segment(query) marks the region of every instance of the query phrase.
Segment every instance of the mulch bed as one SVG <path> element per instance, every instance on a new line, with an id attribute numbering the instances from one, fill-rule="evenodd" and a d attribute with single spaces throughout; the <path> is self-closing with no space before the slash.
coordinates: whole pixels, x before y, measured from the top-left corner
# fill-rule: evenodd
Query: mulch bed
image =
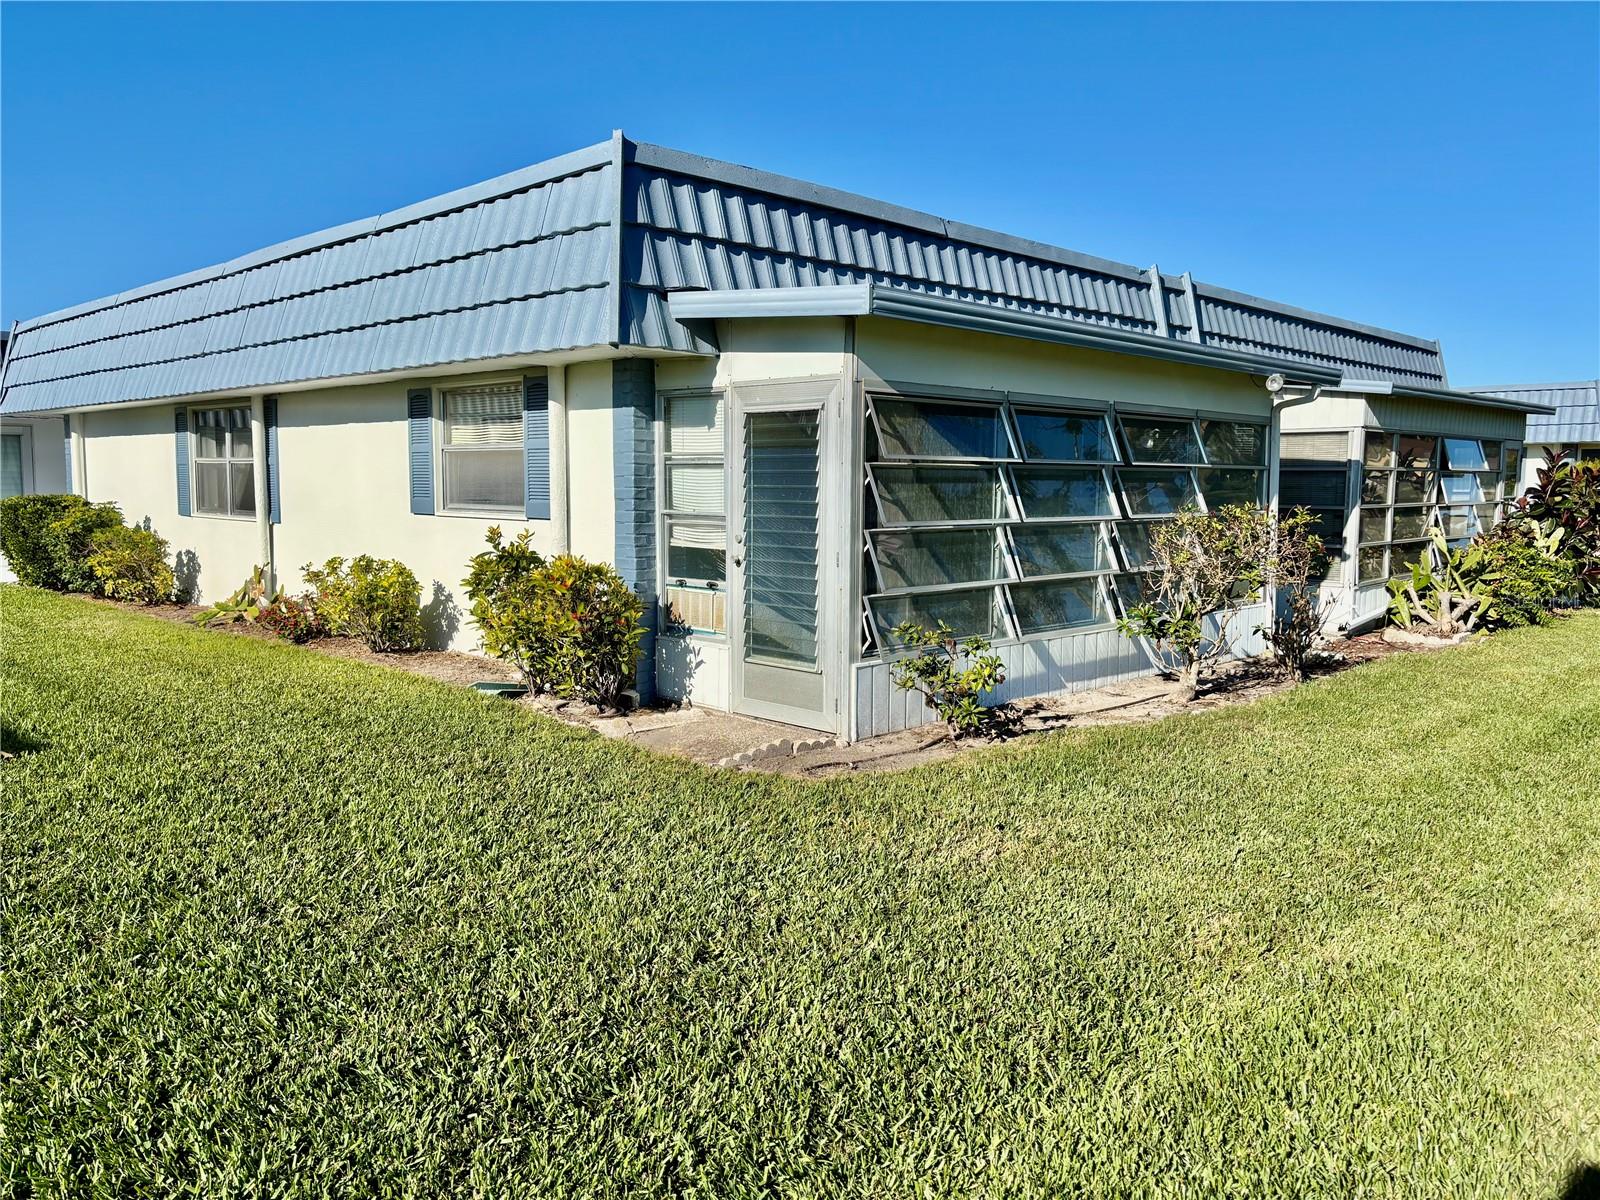
<path id="1" fill-rule="evenodd" d="M 486 680 L 513 682 L 518 679 L 516 671 L 497 660 L 457 651 L 422 650 L 387 653 L 374 652 L 358 639 L 347 637 L 327 637 L 303 644 L 304 648 L 335 657 L 383 665 L 459 686 Z M 137 607 L 99 598 L 96 603 L 133 610 L 174 623 L 190 623 L 203 606 L 169 604 Z M 210 632 L 268 640 L 280 640 L 269 630 L 251 622 L 236 621 L 207 627 Z"/>

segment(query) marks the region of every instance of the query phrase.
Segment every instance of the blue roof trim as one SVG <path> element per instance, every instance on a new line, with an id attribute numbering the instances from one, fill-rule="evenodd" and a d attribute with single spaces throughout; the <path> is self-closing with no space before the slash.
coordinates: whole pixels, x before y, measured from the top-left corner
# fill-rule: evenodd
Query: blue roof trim
<path id="1" fill-rule="evenodd" d="M 1475 393 L 1536 402 L 1544 406 L 1544 415 L 1529 418 L 1526 434 L 1528 441 L 1558 445 L 1600 443 L 1600 379 L 1537 384 L 1515 384 L 1471 389 Z"/>
<path id="2" fill-rule="evenodd" d="M 423 201 L 244 254 L 229 261 L 20 323 L 1 385 L 6 412 L 52 411 L 274 388 L 570 349 L 626 346 L 704 354 L 717 352 L 707 324 L 717 293 L 742 293 L 770 316 L 847 315 L 869 302 L 874 311 L 1209 365 L 1287 371 L 1307 380 L 1378 379 L 1408 388 L 1450 390 L 1438 343 L 1139 267 L 973 226 L 829 187 L 630 140 L 617 131 L 604 142 Z"/>

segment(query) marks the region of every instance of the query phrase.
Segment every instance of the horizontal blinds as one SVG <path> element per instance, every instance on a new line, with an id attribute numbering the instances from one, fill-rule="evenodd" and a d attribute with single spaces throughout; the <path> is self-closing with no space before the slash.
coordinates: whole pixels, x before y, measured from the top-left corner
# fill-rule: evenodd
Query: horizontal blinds
<path id="1" fill-rule="evenodd" d="M 724 452 L 724 430 L 720 397 L 714 394 L 671 396 L 665 401 L 668 454 L 694 455 L 720 458 Z"/>
<path id="2" fill-rule="evenodd" d="M 521 446 L 523 442 L 523 399 L 521 382 L 509 382 L 449 390 L 444 393 L 445 406 L 446 444 L 459 447 L 482 446 Z"/>
<path id="3" fill-rule="evenodd" d="M 712 549 L 722 549 L 727 539 L 723 525 L 689 524 L 672 521 L 669 527 L 669 541 L 671 545 L 693 548 Z"/>

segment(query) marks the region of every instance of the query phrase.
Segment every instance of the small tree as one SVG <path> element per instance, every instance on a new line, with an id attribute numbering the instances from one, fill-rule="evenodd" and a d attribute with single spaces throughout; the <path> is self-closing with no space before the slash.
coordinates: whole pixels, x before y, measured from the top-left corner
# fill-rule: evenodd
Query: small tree
<path id="1" fill-rule="evenodd" d="M 897 660 L 891 665 L 891 680 L 900 690 L 919 692 L 945 722 L 952 740 L 987 729 L 993 722 L 993 711 L 980 703 L 981 697 L 1003 684 L 1006 678 L 1001 658 L 990 653 L 990 642 L 977 636 L 959 642 L 948 625 L 942 621 L 935 630 L 911 622 L 903 623 L 893 630 L 893 636 L 903 645 L 921 650 L 916 656 Z"/>
<path id="2" fill-rule="evenodd" d="M 1187 703 L 1197 696 L 1201 681 L 1213 673 L 1218 662 L 1233 652 L 1238 605 L 1256 599 L 1266 579 L 1271 551 L 1271 519 L 1265 512 L 1248 506 L 1227 505 L 1210 514 L 1187 508 L 1150 530 L 1149 573 L 1144 602 L 1130 608 L 1117 627 L 1125 636 L 1150 640 L 1177 680 L 1173 696 Z M 1212 618 L 1213 632 L 1206 632 L 1206 618 Z"/>
<path id="3" fill-rule="evenodd" d="M 1276 607 L 1269 625 L 1257 628 L 1266 639 L 1280 668 L 1302 680 L 1306 677 L 1309 655 L 1321 640 L 1327 610 L 1321 599 L 1320 582 L 1327 560 L 1323 540 L 1312 531 L 1317 520 L 1305 507 L 1297 507 L 1287 516 L 1280 517 L 1275 524 L 1267 577 L 1276 590 Z"/>

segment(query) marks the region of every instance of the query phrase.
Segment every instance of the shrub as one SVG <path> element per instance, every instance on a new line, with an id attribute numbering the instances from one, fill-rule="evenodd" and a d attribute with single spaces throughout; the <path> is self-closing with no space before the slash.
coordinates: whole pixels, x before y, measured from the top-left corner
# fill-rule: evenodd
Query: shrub
<path id="1" fill-rule="evenodd" d="M 120 525 L 98 530 L 91 538 L 92 551 L 86 563 L 96 582 L 97 590 L 111 599 L 142 604 L 156 604 L 170 599 L 175 588 L 175 578 L 167 557 L 168 543 L 151 530 Z"/>
<path id="2" fill-rule="evenodd" d="M 217 624 L 256 621 L 265 607 L 278 603 L 284 598 L 281 587 L 273 596 L 268 597 L 264 566 L 255 566 L 250 578 L 226 598 L 195 613 L 192 620 L 205 628 Z"/>
<path id="3" fill-rule="evenodd" d="M 541 694 L 551 689 L 545 669 L 551 656 L 549 647 L 542 647 L 533 635 L 531 619 L 533 613 L 538 573 L 544 568 L 546 559 L 531 547 L 531 534 L 525 530 L 507 544 L 499 527 L 491 527 L 486 536 L 490 549 L 473 557 L 463 587 L 471 601 L 471 614 L 480 631 L 484 651 L 513 665 L 532 694 Z"/>
<path id="4" fill-rule="evenodd" d="M 1479 537 L 1463 556 L 1466 571 L 1473 576 L 1475 587 L 1484 594 L 1484 623 L 1498 628 L 1549 624 L 1552 608 L 1576 588 L 1576 573 L 1573 563 L 1561 554 L 1562 543 L 1566 540 L 1559 525 L 1548 538 L 1528 524 L 1504 523 L 1489 533 Z"/>
<path id="5" fill-rule="evenodd" d="M 98 594 L 98 580 L 89 563 L 95 536 L 102 531 L 124 528 L 121 510 L 113 503 L 85 504 L 68 509 L 46 527 L 45 540 L 54 564 L 54 572 L 64 590 Z"/>
<path id="6" fill-rule="evenodd" d="M 897 689 L 919 692 L 945 722 L 952 740 L 990 729 L 995 719 L 995 711 L 981 704 L 981 698 L 1005 682 L 1003 660 L 992 654 L 990 642 L 977 636 L 959 642 L 948 625 L 942 621 L 935 630 L 908 621 L 892 630 L 894 638 L 905 646 L 919 649 L 922 653 L 891 663 L 891 679 Z"/>
<path id="7" fill-rule="evenodd" d="M 1267 576 L 1271 549 L 1271 518 L 1263 510 L 1230 504 L 1208 514 L 1187 508 L 1150 531 L 1149 573 L 1145 601 L 1131 608 L 1117 626 L 1125 636 L 1148 638 L 1172 668 L 1177 680 L 1175 695 L 1186 702 L 1197 695 L 1200 682 L 1233 648 L 1236 604 L 1256 598 Z M 1214 632 L 1207 635 L 1204 620 L 1214 615 Z"/>
<path id="8" fill-rule="evenodd" d="M 7 497 L 0 501 L 0 549 L 21 584 L 65 591 L 65 585 L 59 577 L 47 533 L 49 526 L 72 510 L 88 507 L 88 502 L 81 497 L 69 494 L 34 494 Z"/>
<path id="9" fill-rule="evenodd" d="M 547 561 L 532 549 L 526 532 L 507 544 L 497 527 L 488 531 L 489 550 L 475 557 L 464 586 L 472 602 L 472 613 L 482 631 L 485 650 L 515 665 L 532 693 L 550 692 L 582 699 L 601 707 L 616 708 L 623 688 L 632 680 L 643 635 L 643 601 L 610 566 L 567 554 Z"/>
<path id="10" fill-rule="evenodd" d="M 1576 600 L 1585 605 L 1600 605 L 1600 461 L 1561 462 L 1539 470 L 1536 484 L 1518 501 L 1513 521 L 1530 521 L 1547 537 L 1561 530 L 1558 555 L 1572 565 Z"/>
<path id="11" fill-rule="evenodd" d="M 1268 566 L 1268 580 L 1277 588 L 1276 607 L 1269 626 L 1258 627 L 1282 671 L 1304 680 L 1310 655 L 1321 640 L 1327 610 L 1321 599 L 1320 584 L 1327 559 L 1322 539 L 1311 531 L 1317 521 L 1305 507 L 1297 507 L 1288 515 L 1277 518 L 1273 530 L 1273 546 Z"/>
<path id="12" fill-rule="evenodd" d="M 257 622 L 287 641 L 299 644 L 327 635 L 327 625 L 315 608 L 312 597 L 307 593 L 297 597 L 282 596 L 272 603 L 262 608 L 256 618 Z"/>
<path id="13" fill-rule="evenodd" d="M 307 583 L 315 589 L 314 608 L 332 632 L 357 637 L 373 651 L 383 653 L 415 649 L 423 643 L 424 635 L 420 611 L 420 585 L 411 570 L 400 562 L 361 555 L 347 561 L 341 557 L 329 558 L 319 570 L 307 564 L 301 569 Z"/>

